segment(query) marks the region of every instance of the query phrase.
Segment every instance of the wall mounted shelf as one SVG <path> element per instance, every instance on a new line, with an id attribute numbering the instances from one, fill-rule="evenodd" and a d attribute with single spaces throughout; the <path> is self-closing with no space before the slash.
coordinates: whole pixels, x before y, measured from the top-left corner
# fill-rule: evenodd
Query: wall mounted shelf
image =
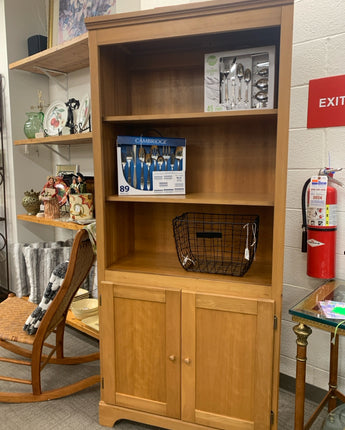
<path id="1" fill-rule="evenodd" d="M 14 145 L 32 145 L 36 144 L 55 145 L 63 145 L 84 144 L 88 144 L 92 143 L 92 132 L 87 132 L 85 133 L 81 133 L 68 135 L 54 136 L 50 136 L 42 138 L 24 139 L 14 141 Z"/>
<path id="2" fill-rule="evenodd" d="M 88 34 L 86 33 L 71 40 L 45 50 L 33 55 L 17 61 L 10 64 L 9 68 L 12 70 L 22 70 L 39 74 L 45 74 L 44 69 L 50 71 L 50 74 L 54 74 L 54 71 L 59 72 L 56 74 L 65 73 L 69 73 L 89 66 L 88 38 Z"/>
<path id="3" fill-rule="evenodd" d="M 80 224 L 79 224 L 65 220 L 61 219 L 62 220 L 56 219 L 47 219 L 43 217 L 41 218 L 36 216 L 30 215 L 26 215 L 22 214 L 20 215 L 16 215 L 18 220 L 30 222 L 38 224 L 43 225 L 62 228 L 72 230 L 77 230 L 81 229 L 85 226 Z"/>

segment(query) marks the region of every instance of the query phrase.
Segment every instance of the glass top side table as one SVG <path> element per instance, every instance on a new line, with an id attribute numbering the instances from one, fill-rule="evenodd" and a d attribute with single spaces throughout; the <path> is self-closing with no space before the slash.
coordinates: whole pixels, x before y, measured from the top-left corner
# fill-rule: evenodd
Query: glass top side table
<path id="1" fill-rule="evenodd" d="M 329 412 L 336 407 L 337 398 L 345 403 L 345 396 L 337 390 L 338 361 L 339 335 L 345 335 L 345 314 L 343 319 L 335 319 L 327 318 L 320 307 L 319 302 L 327 300 L 345 302 L 345 281 L 335 279 L 326 282 L 315 290 L 294 306 L 288 311 L 292 316 L 292 320 L 298 323 L 293 329 L 297 337 L 296 374 L 295 418 L 295 430 L 305 430 L 309 429 L 327 402 Z M 316 409 L 314 413 L 304 426 L 305 375 L 306 373 L 306 355 L 308 342 L 308 338 L 312 331 L 311 327 L 313 327 L 330 332 L 330 354 L 329 377 L 329 391 Z"/>

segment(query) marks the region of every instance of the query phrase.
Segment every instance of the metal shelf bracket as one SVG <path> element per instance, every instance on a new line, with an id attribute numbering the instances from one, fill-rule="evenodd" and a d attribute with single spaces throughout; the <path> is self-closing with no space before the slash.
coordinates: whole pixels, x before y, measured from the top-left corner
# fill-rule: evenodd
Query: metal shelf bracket
<path id="1" fill-rule="evenodd" d="M 66 146 L 68 149 L 68 155 L 66 156 L 59 151 L 54 148 L 50 145 L 46 144 L 43 144 L 43 146 L 50 150 L 61 157 L 62 158 L 67 161 L 70 161 L 70 146 L 66 144 L 61 146 Z"/>
<path id="2" fill-rule="evenodd" d="M 35 66 L 35 67 L 48 77 L 51 79 L 65 91 L 67 92 L 68 90 L 68 83 L 64 84 L 58 79 L 57 78 L 56 76 L 64 76 L 66 79 L 67 81 L 68 75 L 68 74 L 64 72 L 62 72 L 55 70 L 49 69 L 39 66 Z"/>

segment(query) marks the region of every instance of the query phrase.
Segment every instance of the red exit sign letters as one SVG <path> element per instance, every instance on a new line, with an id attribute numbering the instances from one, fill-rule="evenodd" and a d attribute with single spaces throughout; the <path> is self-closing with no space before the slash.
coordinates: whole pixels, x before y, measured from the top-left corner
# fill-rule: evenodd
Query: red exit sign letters
<path id="1" fill-rule="evenodd" d="M 345 125 L 345 75 L 336 76 L 311 80 L 309 82 L 308 112 L 307 123 L 308 128 L 332 127 Z"/>

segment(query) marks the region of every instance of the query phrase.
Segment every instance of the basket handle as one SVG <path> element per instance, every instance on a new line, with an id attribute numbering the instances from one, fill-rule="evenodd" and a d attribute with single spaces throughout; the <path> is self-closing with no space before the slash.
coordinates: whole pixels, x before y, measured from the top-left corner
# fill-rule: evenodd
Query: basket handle
<path id="1" fill-rule="evenodd" d="M 222 233 L 220 232 L 196 232 L 196 237 L 199 238 L 222 238 Z"/>
<path id="2" fill-rule="evenodd" d="M 246 244 L 244 257 L 246 260 L 250 260 L 249 247 L 249 225 L 251 224 L 252 228 L 253 236 L 253 241 L 251 245 L 250 246 L 252 247 L 256 245 L 256 223 L 246 223 L 243 227 L 243 228 L 247 228 Z M 256 248 L 255 246 L 254 249 L 254 255 L 255 257 Z"/>

